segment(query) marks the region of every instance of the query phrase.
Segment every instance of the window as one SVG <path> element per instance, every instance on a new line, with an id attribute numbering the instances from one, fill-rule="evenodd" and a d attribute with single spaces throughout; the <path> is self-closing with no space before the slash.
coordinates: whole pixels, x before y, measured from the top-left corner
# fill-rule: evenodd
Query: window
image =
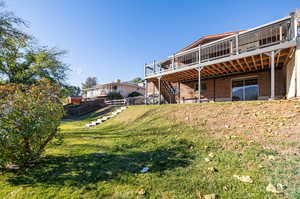
<path id="1" fill-rule="evenodd" d="M 258 82 L 256 78 L 252 78 L 254 79 L 235 80 L 232 81 L 232 99 L 233 101 L 248 100 L 257 100 L 258 98 L 259 87 Z"/>
<path id="2" fill-rule="evenodd" d="M 117 90 L 117 86 L 115 86 L 117 85 L 113 86 L 113 90 Z"/>
<path id="3" fill-rule="evenodd" d="M 201 82 L 201 92 L 206 92 L 207 90 L 207 83 L 203 82 Z M 195 88 L 196 91 L 198 91 L 198 83 L 196 83 Z"/>

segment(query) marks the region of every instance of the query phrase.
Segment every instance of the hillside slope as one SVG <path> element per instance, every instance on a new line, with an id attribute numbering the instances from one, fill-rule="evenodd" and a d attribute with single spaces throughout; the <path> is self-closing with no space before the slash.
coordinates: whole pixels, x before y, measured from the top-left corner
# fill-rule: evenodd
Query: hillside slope
<path id="1" fill-rule="evenodd" d="M 48 147 L 46 155 L 36 167 L 14 173 L 4 174 L 0 177 L 0 198 L 130 198 L 202 198 L 208 194 L 215 194 L 221 198 L 300 198 L 299 169 L 299 153 L 300 145 L 299 141 L 300 113 L 299 101 L 283 101 L 261 102 L 210 103 L 183 105 L 169 105 L 133 106 L 114 118 L 98 126 L 88 129 L 83 126 L 89 119 L 64 122 L 61 127 L 64 141 L 61 145 L 54 144 Z M 269 192 L 265 189 L 270 183 L 278 188 L 279 194 Z M 144 173 L 140 172 L 144 168 L 150 168 Z M 236 176 L 250 176 L 241 179 Z"/>

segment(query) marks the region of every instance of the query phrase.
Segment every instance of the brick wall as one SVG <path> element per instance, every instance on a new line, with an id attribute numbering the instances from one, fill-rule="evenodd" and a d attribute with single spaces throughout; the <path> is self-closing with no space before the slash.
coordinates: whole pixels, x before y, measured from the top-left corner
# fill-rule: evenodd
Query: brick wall
<path id="1" fill-rule="evenodd" d="M 231 83 L 233 79 L 241 79 L 249 77 L 257 77 L 259 88 L 259 99 L 267 99 L 270 95 L 270 70 L 265 71 L 246 73 L 242 74 L 223 77 L 212 79 L 201 80 L 201 83 L 206 83 L 207 87 L 206 91 L 202 90 L 201 95 L 201 99 L 206 99 L 210 101 L 216 99 L 216 101 L 226 101 L 231 100 Z M 195 101 L 198 97 L 198 93 L 196 90 L 196 84 L 199 82 L 196 80 L 194 81 L 189 81 L 173 82 L 172 85 L 178 87 L 180 92 L 178 93 L 177 98 L 178 101 L 190 100 L 194 99 Z M 278 97 L 282 97 L 286 95 L 286 68 L 284 67 L 280 69 L 276 69 L 275 74 L 275 95 Z M 153 83 L 149 82 L 148 85 L 148 95 L 153 93 L 153 85 L 157 94 L 158 92 Z"/>

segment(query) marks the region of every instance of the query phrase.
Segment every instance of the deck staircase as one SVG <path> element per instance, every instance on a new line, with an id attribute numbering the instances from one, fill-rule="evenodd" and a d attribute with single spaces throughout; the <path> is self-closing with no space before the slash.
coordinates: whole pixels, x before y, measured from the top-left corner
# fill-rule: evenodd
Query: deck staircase
<path id="1" fill-rule="evenodd" d="M 175 90 L 169 81 L 164 80 L 160 80 L 161 84 L 161 93 L 166 103 L 173 104 L 171 103 L 176 103 L 176 99 Z M 154 82 L 154 83 L 157 89 L 158 87 L 159 89 L 158 85 L 158 81 Z"/>

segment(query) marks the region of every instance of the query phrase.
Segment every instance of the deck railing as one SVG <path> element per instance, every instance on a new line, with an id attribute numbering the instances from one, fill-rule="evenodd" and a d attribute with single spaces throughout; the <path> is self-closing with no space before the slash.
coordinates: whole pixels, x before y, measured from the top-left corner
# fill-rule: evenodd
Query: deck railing
<path id="1" fill-rule="evenodd" d="M 294 39 L 295 31 L 294 18 L 290 16 L 249 30 L 248 30 L 202 45 L 192 49 L 175 54 L 162 61 L 154 62 L 150 64 L 145 64 L 145 77 L 149 76 L 186 67 L 203 63 L 214 60 L 239 54 L 263 48 L 274 45 Z"/>

